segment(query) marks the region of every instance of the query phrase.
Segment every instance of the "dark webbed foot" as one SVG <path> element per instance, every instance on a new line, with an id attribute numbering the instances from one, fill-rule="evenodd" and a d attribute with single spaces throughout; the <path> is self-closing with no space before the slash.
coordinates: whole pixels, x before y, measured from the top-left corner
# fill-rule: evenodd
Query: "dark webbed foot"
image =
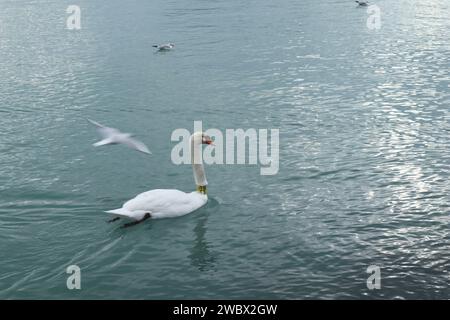
<path id="1" fill-rule="evenodd" d="M 151 217 L 150 213 L 146 213 L 142 219 L 140 220 L 135 221 L 124 224 L 121 228 L 125 228 L 133 226 L 138 224 L 150 218 Z"/>
<path id="2" fill-rule="evenodd" d="M 116 217 L 112 219 L 107 221 L 109 223 L 115 222 L 116 221 L 120 219 L 120 217 Z"/>

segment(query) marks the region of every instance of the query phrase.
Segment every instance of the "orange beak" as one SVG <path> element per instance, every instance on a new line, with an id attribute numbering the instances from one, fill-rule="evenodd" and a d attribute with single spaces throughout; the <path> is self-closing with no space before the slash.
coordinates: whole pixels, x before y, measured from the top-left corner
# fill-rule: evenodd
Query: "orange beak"
<path id="1" fill-rule="evenodd" d="M 202 139 L 202 144 L 213 145 L 214 145 L 213 140 L 208 136 L 203 136 Z"/>

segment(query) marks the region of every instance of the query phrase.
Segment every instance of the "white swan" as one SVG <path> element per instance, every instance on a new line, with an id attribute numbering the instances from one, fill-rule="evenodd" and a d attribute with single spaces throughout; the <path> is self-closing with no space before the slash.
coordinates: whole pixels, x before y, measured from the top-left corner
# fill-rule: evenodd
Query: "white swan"
<path id="1" fill-rule="evenodd" d="M 207 182 L 203 164 L 200 160 L 199 156 L 202 151 L 202 144 L 212 144 L 211 138 L 201 132 L 197 132 L 190 136 L 191 157 L 195 181 L 197 186 L 197 190 L 191 193 L 187 193 L 174 189 L 155 189 L 140 194 L 128 201 L 120 209 L 111 210 L 106 212 L 114 215 L 116 217 L 108 222 L 116 221 L 121 218 L 127 218 L 134 221 L 123 225 L 126 227 L 139 223 L 149 218 L 166 218 L 182 216 L 194 211 L 206 204 L 208 198 L 206 190 Z"/>

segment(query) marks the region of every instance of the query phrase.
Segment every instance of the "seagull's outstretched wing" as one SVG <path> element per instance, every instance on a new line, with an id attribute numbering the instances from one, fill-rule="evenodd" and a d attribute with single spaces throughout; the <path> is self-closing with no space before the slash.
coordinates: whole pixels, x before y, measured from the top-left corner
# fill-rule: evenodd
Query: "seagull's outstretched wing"
<path id="1" fill-rule="evenodd" d="M 114 128 L 111 128 L 103 125 L 95 121 L 88 119 L 87 119 L 89 122 L 95 126 L 96 126 L 98 133 L 103 137 L 101 138 L 106 139 L 110 138 L 115 135 L 120 133 L 120 131 Z"/>
<path id="2" fill-rule="evenodd" d="M 98 128 L 104 128 L 106 127 L 97 122 L 90 119 L 87 119 L 87 121 L 94 125 Z"/>
<path id="3" fill-rule="evenodd" d="M 90 123 L 96 126 L 97 130 L 102 137 L 102 140 L 97 142 L 92 145 L 96 147 L 113 144 L 123 144 L 131 148 L 136 150 L 147 154 L 151 154 L 151 153 L 145 144 L 131 137 L 132 135 L 128 133 L 123 133 L 116 129 L 104 126 L 97 122 L 89 119 L 87 119 Z"/>
<path id="4" fill-rule="evenodd" d="M 111 144 L 116 144 L 116 142 L 114 140 L 110 138 L 105 138 L 107 139 L 104 139 L 93 144 L 93 146 L 97 147 L 106 145 Z"/>
<path id="5" fill-rule="evenodd" d="M 127 146 L 138 151 L 148 154 L 151 154 L 150 150 L 149 150 L 145 144 L 138 140 L 129 137 L 120 142 Z"/>

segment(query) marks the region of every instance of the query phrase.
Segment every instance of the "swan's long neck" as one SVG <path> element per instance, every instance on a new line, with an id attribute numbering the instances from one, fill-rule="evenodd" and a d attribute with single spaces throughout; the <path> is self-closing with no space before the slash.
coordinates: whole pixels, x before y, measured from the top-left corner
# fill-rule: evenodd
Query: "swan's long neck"
<path id="1" fill-rule="evenodd" d="M 191 141 L 191 159 L 193 170 L 195 182 L 197 186 L 197 191 L 203 194 L 206 194 L 206 187 L 208 183 L 207 181 L 205 172 L 202 160 L 202 153 L 201 155 L 202 149 L 201 144 L 195 143 L 193 138 Z"/>

